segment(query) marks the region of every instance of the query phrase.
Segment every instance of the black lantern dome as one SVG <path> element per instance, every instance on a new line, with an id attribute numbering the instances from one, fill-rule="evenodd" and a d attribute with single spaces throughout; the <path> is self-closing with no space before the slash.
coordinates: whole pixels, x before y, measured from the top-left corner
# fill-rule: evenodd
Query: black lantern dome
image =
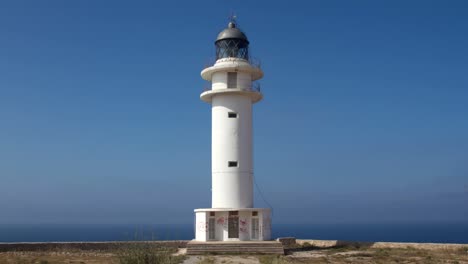
<path id="1" fill-rule="evenodd" d="M 216 50 L 216 59 L 228 58 L 230 57 L 243 59 L 248 60 L 248 48 L 249 42 L 245 34 L 235 26 L 237 25 L 233 22 L 230 22 L 227 28 L 220 32 L 215 42 Z"/>

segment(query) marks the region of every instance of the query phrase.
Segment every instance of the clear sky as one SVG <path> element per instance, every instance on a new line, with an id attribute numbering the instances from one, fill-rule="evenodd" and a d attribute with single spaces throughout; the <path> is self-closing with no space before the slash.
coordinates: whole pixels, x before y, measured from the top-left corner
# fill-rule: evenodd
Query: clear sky
<path id="1" fill-rule="evenodd" d="M 273 206 L 275 223 L 305 223 L 468 222 L 468 1 L 154 1 L 0 1 L 0 223 L 193 223 L 193 208 L 210 207 L 211 162 L 211 107 L 198 98 L 205 84 L 199 73 L 214 56 L 214 38 L 227 25 L 229 13 L 237 13 L 239 25 L 249 37 L 252 55 L 260 59 L 266 76 L 261 81 L 264 100 L 254 106 L 254 136 L 255 178 L 266 199 Z M 256 192 L 256 207 L 267 206 Z"/>

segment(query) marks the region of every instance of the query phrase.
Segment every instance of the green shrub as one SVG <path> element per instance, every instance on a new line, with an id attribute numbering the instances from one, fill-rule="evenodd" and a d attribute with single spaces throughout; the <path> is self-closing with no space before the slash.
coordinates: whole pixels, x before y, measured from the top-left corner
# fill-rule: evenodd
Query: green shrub
<path id="1" fill-rule="evenodd" d="M 306 248 L 313 247 L 311 246 L 313 245 L 308 242 L 304 242 L 303 244 L 302 242 L 302 247 L 305 248 Z"/>

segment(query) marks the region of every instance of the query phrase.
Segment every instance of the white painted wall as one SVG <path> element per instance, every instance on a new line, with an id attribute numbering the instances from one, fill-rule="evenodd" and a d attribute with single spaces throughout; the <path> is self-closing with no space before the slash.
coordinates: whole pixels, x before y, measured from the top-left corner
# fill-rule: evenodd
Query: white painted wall
<path id="1" fill-rule="evenodd" d="M 252 79 L 250 74 L 246 72 L 238 72 L 237 82 L 238 84 L 238 88 L 243 89 L 250 89 L 252 86 Z"/>
<path id="2" fill-rule="evenodd" d="M 249 208 L 253 207 L 253 175 L 252 152 L 252 103 L 250 98 L 245 96 L 233 94 L 219 94 L 214 96 L 212 103 L 212 208 Z M 228 161 L 238 161 L 238 167 L 228 167 Z M 237 113 L 237 118 L 228 118 L 228 112 L 233 112 Z"/>
<path id="3" fill-rule="evenodd" d="M 207 212 L 195 212 L 195 226 L 196 230 L 195 239 L 197 241 L 206 241 L 208 236 L 207 237 L 208 227 L 207 222 L 207 218 L 206 216 Z"/>
<path id="4" fill-rule="evenodd" d="M 213 73 L 212 78 L 212 90 L 216 90 L 227 89 L 227 71 L 219 71 L 221 72 L 217 72 Z M 252 78 L 250 73 L 246 72 L 237 72 L 237 88 L 242 89 L 250 89 L 252 86 Z"/>
<path id="5" fill-rule="evenodd" d="M 262 240 L 271 240 L 271 212 L 268 210 L 264 210 L 266 211 L 262 211 L 260 222 L 260 230 L 261 236 L 260 236 Z"/>
<path id="6" fill-rule="evenodd" d="M 213 73 L 212 78 L 212 90 L 227 89 L 227 72 L 223 72 L 217 72 Z"/>
<path id="7" fill-rule="evenodd" d="M 230 241 L 234 240 L 245 241 L 250 241 L 252 237 L 252 218 L 259 218 L 259 233 L 258 240 L 271 240 L 271 219 L 270 210 L 262 208 L 246 210 L 239 210 L 239 239 L 231 239 L 228 235 L 228 221 L 229 211 L 219 211 L 207 209 L 197 209 L 199 210 L 204 210 L 195 212 L 196 218 L 196 235 L 195 240 L 200 241 L 210 241 L 209 236 L 209 219 L 213 217 L 215 224 L 215 241 Z M 258 216 L 252 216 L 253 211 L 258 211 Z M 214 213 L 214 216 L 210 216 L 210 213 Z"/>

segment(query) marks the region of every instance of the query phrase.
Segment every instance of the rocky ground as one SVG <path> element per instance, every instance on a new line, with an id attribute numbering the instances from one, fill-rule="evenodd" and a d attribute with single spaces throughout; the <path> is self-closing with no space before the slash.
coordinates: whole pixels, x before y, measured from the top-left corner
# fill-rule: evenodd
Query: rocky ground
<path id="1" fill-rule="evenodd" d="M 185 259 L 184 264 L 194 264 L 199 263 L 208 264 L 212 263 L 214 264 L 243 263 L 247 264 L 266 263 L 288 264 L 303 263 L 363 263 L 361 264 L 373 263 L 432 263 L 436 264 L 441 263 L 461 264 L 463 263 L 468 264 L 468 249 L 464 251 L 425 250 L 415 249 L 363 249 L 342 248 L 338 249 L 314 249 L 290 252 L 287 256 L 273 256 L 269 255 L 265 256 L 191 256 Z"/>
<path id="2" fill-rule="evenodd" d="M 31 264 L 35 263 L 42 264 L 68 263 L 85 264 L 116 264 L 120 263 L 118 259 L 115 255 L 111 253 L 95 252 L 0 252 L 0 264 Z"/>
<path id="3" fill-rule="evenodd" d="M 441 263 L 460 264 L 464 263 L 468 264 L 468 248 L 460 248 L 456 250 L 440 249 L 436 249 L 394 248 L 365 248 L 343 247 L 324 249 L 309 247 L 300 247 L 289 250 L 285 256 L 262 255 L 217 255 L 195 256 L 185 256 L 184 249 L 180 249 L 178 253 L 170 253 L 173 255 L 180 255 L 166 263 L 203 264 L 214 264 L 243 263 L 247 264 L 262 263 L 275 263 L 279 264 L 288 263 L 398 263 Z M 108 264 L 121 263 L 118 253 L 81 251 L 75 251 L 71 252 L 4 252 L 0 253 L 0 263 L 25 263 L 37 263 L 41 264 L 64 263 L 90 264 L 93 263 Z"/>

